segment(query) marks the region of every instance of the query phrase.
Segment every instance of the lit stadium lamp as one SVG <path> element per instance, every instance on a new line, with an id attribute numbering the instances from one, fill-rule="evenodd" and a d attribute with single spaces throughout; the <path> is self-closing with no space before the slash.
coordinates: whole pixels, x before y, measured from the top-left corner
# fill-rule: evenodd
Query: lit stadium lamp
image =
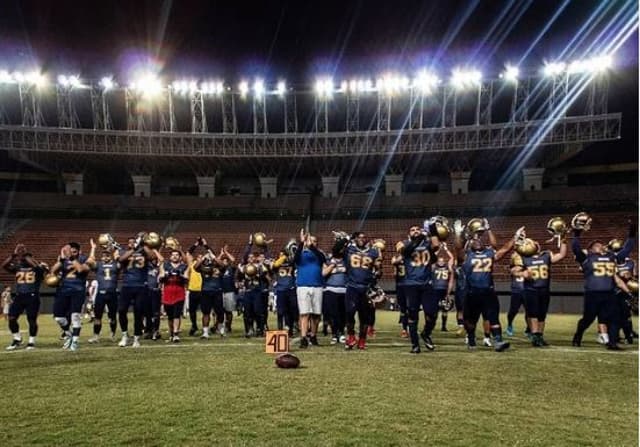
<path id="1" fill-rule="evenodd" d="M 549 62 L 544 64 L 543 70 L 543 74 L 548 77 L 552 77 L 560 75 L 566 68 L 566 64 L 562 62 Z"/>
<path id="2" fill-rule="evenodd" d="M 373 91 L 374 89 L 373 83 L 371 79 L 368 79 L 364 80 L 358 80 L 357 85 L 358 92 L 359 91 L 364 92 Z"/>
<path id="3" fill-rule="evenodd" d="M 57 79 L 59 85 L 66 87 L 76 88 L 81 87 L 81 83 L 79 77 L 74 75 L 67 76 L 65 75 L 59 75 Z"/>
<path id="4" fill-rule="evenodd" d="M 246 97 L 246 96 L 249 91 L 249 87 L 248 82 L 244 81 L 241 81 L 238 87 L 241 97 Z"/>
<path id="5" fill-rule="evenodd" d="M 15 72 L 12 74 L 12 78 L 18 83 L 22 83 L 25 82 L 25 76 L 22 72 L 18 71 L 19 72 Z"/>
<path id="6" fill-rule="evenodd" d="M 221 95 L 224 91 L 224 85 L 222 81 L 217 81 L 214 85 L 214 93 L 217 95 Z"/>
<path id="7" fill-rule="evenodd" d="M 47 82 L 46 78 L 43 74 L 38 71 L 33 71 L 29 73 L 28 73 L 24 76 L 24 80 L 29 83 L 37 87 L 43 87 Z"/>
<path id="8" fill-rule="evenodd" d="M 276 88 L 276 92 L 279 96 L 283 96 L 286 92 L 286 85 L 285 81 L 278 81 Z"/>
<path id="9" fill-rule="evenodd" d="M 341 81 L 340 86 L 338 90 L 340 92 L 346 92 L 348 89 L 348 85 L 349 85 L 347 81 L 346 80 L 342 80 L 344 81 Z"/>
<path id="10" fill-rule="evenodd" d="M 184 80 L 177 80 L 172 82 L 171 86 L 172 90 L 178 93 L 182 94 L 187 92 L 188 88 L 188 82 Z"/>
<path id="11" fill-rule="evenodd" d="M 611 56 L 606 55 L 602 56 L 593 57 L 589 59 L 575 61 L 571 62 L 567 68 L 567 73 L 570 74 L 591 73 L 595 73 L 604 72 L 612 66 L 612 60 Z"/>
<path id="12" fill-rule="evenodd" d="M 451 83 L 456 89 L 463 89 L 471 87 L 480 85 L 482 78 L 482 73 L 477 70 L 464 70 L 456 69 L 452 72 Z"/>
<path id="13" fill-rule="evenodd" d="M 509 82 L 517 82 L 519 77 L 520 71 L 519 73 L 519 68 L 515 66 L 507 65 L 504 72 L 500 74 L 500 77 L 504 79 Z"/>
<path id="14" fill-rule="evenodd" d="M 190 81 L 188 85 L 189 92 L 192 93 L 198 91 L 198 86 L 196 81 Z"/>
<path id="15" fill-rule="evenodd" d="M 133 83 L 131 83 L 130 88 L 138 91 L 144 95 L 150 97 L 154 96 L 158 94 L 162 91 L 162 85 L 160 80 L 154 73 L 146 72 L 137 77 Z"/>
<path id="16" fill-rule="evenodd" d="M 204 94 L 213 94 L 214 92 L 214 88 L 213 83 L 209 82 L 201 82 L 199 86 L 199 90 Z M 198 86 L 196 84 L 196 88 L 192 91 L 194 91 L 198 90 Z"/>
<path id="17" fill-rule="evenodd" d="M 353 79 L 349 81 L 348 85 L 348 89 L 351 93 L 355 93 L 360 91 L 360 89 L 358 87 L 358 80 L 354 79 Z"/>
<path id="18" fill-rule="evenodd" d="M 256 79 L 253 84 L 253 89 L 254 95 L 258 97 L 262 97 L 263 96 L 265 92 L 265 88 L 264 81 L 261 79 Z"/>
<path id="19" fill-rule="evenodd" d="M 316 80 L 314 88 L 316 95 L 320 98 L 328 99 L 332 97 L 334 90 L 334 83 L 332 78 L 320 78 Z"/>
<path id="20" fill-rule="evenodd" d="M 432 92 L 434 88 L 438 85 L 440 81 L 436 75 L 427 71 L 421 71 L 416 76 L 413 81 L 412 87 L 417 89 L 424 94 L 428 94 Z"/>
<path id="21" fill-rule="evenodd" d="M 0 84 L 5 84 L 14 82 L 13 81 L 13 79 L 9 72 L 5 70 L 0 70 Z"/>
<path id="22" fill-rule="evenodd" d="M 115 83 L 111 77 L 104 77 L 100 80 L 100 84 L 104 91 L 110 90 L 111 89 L 115 87 Z"/>

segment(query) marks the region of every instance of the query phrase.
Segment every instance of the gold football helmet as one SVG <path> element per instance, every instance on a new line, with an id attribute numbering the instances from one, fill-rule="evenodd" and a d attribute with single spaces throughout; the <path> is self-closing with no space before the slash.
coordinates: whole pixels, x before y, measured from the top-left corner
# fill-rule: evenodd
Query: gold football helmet
<path id="1" fill-rule="evenodd" d="M 162 239 L 158 233 L 154 232 L 150 232 L 146 234 L 145 235 L 143 240 L 145 245 L 152 249 L 157 249 L 161 247 L 162 243 Z"/>
<path id="2" fill-rule="evenodd" d="M 252 277 L 256 275 L 258 271 L 257 272 L 257 267 L 253 264 L 247 264 L 244 269 L 244 272 L 246 276 Z"/>
<path id="3" fill-rule="evenodd" d="M 113 244 L 114 240 L 112 236 L 108 233 L 103 233 L 105 234 L 100 234 L 98 237 L 98 244 L 101 248 L 106 249 L 110 249 Z"/>
<path id="4" fill-rule="evenodd" d="M 404 249 L 404 244 L 402 241 L 398 241 L 395 246 L 396 252 L 400 254 Z"/>
<path id="5" fill-rule="evenodd" d="M 372 243 L 372 245 L 373 247 L 378 249 L 380 252 L 384 251 L 386 247 L 386 243 L 384 239 L 375 239 Z"/>
<path id="6" fill-rule="evenodd" d="M 635 294 L 638 293 L 638 287 L 639 289 L 638 280 L 635 278 L 630 278 L 632 279 L 628 280 L 626 284 L 630 292 Z"/>
<path id="7" fill-rule="evenodd" d="M 170 249 L 173 250 L 180 250 L 181 246 L 179 242 L 175 237 L 171 236 L 170 236 L 168 237 L 167 237 L 164 243 L 165 247 Z"/>
<path id="8" fill-rule="evenodd" d="M 436 229 L 436 234 L 432 236 L 437 236 L 440 241 L 446 241 L 449 235 L 450 231 L 448 219 L 442 216 L 437 215 L 431 218 L 435 225 Z"/>
<path id="9" fill-rule="evenodd" d="M 617 252 L 621 250 L 623 246 L 623 241 L 619 239 L 615 238 L 611 240 L 610 240 L 608 244 L 609 251 L 610 250 L 614 252 Z"/>
<path id="10" fill-rule="evenodd" d="M 551 234 L 555 236 L 557 235 L 562 236 L 567 232 L 567 225 L 565 221 L 560 217 L 554 217 L 548 220 L 547 227 L 547 231 Z"/>
<path id="11" fill-rule="evenodd" d="M 45 276 L 44 281 L 46 285 L 53 288 L 58 286 L 60 282 L 60 278 L 57 274 L 50 273 Z"/>
<path id="12" fill-rule="evenodd" d="M 575 230 L 589 231 L 591 226 L 592 218 L 585 212 L 580 212 L 574 216 L 571 221 L 571 228 Z"/>
<path id="13" fill-rule="evenodd" d="M 523 242 L 515 246 L 516 252 L 522 256 L 533 256 L 539 251 L 539 247 L 538 243 L 533 240 L 529 238 L 525 238 Z"/>
<path id="14" fill-rule="evenodd" d="M 274 241 L 271 240 L 267 240 L 267 237 L 265 233 L 261 232 L 257 232 L 253 234 L 252 239 L 254 244 L 259 247 L 265 247 L 272 242 Z"/>
<path id="15" fill-rule="evenodd" d="M 466 227 L 467 231 L 469 237 L 474 237 L 483 233 L 486 229 L 482 218 L 473 218 L 468 222 Z"/>

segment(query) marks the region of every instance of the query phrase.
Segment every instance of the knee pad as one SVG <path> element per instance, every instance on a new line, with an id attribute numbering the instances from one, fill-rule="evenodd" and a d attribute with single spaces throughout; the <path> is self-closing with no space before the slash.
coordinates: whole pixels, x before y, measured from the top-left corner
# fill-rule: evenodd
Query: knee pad
<path id="1" fill-rule="evenodd" d="M 81 328 L 81 314 L 79 313 L 72 313 L 71 316 L 71 324 L 72 328 Z"/>
<path id="2" fill-rule="evenodd" d="M 58 324 L 59 326 L 63 327 L 68 325 L 68 321 L 66 317 L 55 317 L 54 319 Z"/>

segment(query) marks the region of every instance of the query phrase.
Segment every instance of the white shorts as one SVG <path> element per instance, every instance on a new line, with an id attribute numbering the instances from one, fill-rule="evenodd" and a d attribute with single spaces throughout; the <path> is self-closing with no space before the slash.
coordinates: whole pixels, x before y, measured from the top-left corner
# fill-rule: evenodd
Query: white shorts
<path id="1" fill-rule="evenodd" d="M 311 287 L 299 286 L 297 289 L 297 300 L 300 315 L 312 314 L 317 315 L 321 315 L 322 311 L 322 303 L 323 287 Z"/>
<path id="2" fill-rule="evenodd" d="M 225 312 L 233 312 L 236 310 L 237 306 L 237 297 L 235 292 L 226 292 L 224 293 L 223 294 L 223 305 Z"/>

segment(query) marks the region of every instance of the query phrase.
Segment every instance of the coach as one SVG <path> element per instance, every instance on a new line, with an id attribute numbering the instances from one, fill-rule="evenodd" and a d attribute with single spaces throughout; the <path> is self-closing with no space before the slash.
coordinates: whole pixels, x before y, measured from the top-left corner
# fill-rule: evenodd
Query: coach
<path id="1" fill-rule="evenodd" d="M 317 237 L 305 233 L 304 228 L 300 233 L 300 239 L 303 247 L 295 253 L 294 264 L 297 270 L 296 284 L 297 288 L 297 298 L 300 316 L 299 322 L 301 335 L 300 348 L 306 348 L 309 344 L 318 345 L 317 338 L 317 331 L 320 319 L 322 308 L 323 280 L 322 273 L 322 267 L 326 261 L 325 255 L 317 248 Z"/>

